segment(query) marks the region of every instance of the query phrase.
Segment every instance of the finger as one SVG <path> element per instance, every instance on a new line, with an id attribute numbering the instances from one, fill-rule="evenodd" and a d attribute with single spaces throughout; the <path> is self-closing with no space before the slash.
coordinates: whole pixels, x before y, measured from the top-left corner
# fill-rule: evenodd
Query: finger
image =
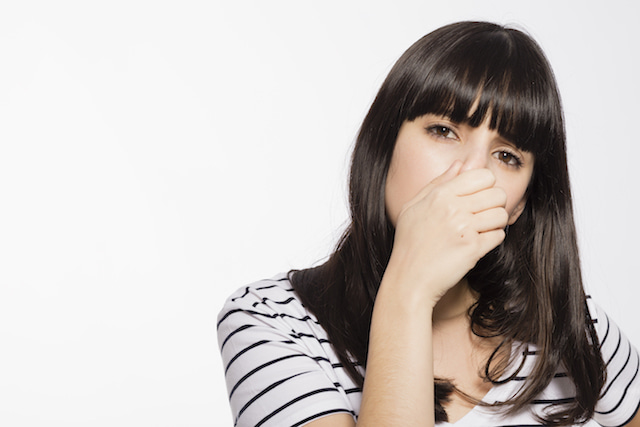
<path id="1" fill-rule="evenodd" d="M 492 250 L 502 243 L 506 235 L 504 229 L 498 229 L 480 233 L 478 236 L 478 253 L 480 254 L 480 258 L 485 255 Z"/>
<path id="2" fill-rule="evenodd" d="M 474 230 L 480 233 L 488 232 L 493 230 L 504 229 L 507 225 L 509 219 L 509 215 L 504 208 L 500 207 L 486 210 L 473 215 L 471 226 Z"/>
<path id="3" fill-rule="evenodd" d="M 419 200 L 423 198 L 432 191 L 436 187 L 445 184 L 449 182 L 458 176 L 463 164 L 460 160 L 456 160 L 451 164 L 447 170 L 440 175 L 435 178 L 428 184 L 415 196 L 413 200 Z M 414 204 L 411 201 L 410 204 Z"/>
<path id="4" fill-rule="evenodd" d="M 435 186 L 437 185 L 441 185 L 445 183 L 450 181 L 460 174 L 460 171 L 463 165 L 463 163 L 459 160 L 455 160 L 449 167 L 447 170 L 437 177 L 432 180 L 429 185 Z"/>
<path id="5" fill-rule="evenodd" d="M 500 207 L 504 208 L 506 206 L 507 198 L 506 192 L 502 188 L 492 187 L 487 189 L 481 190 L 479 192 L 462 197 L 462 200 L 466 209 L 472 213 L 478 213 L 493 208 Z"/>
<path id="6" fill-rule="evenodd" d="M 446 184 L 457 196 L 464 196 L 476 193 L 476 192 L 495 186 L 496 178 L 491 170 L 484 168 L 479 169 L 475 169 L 463 172 Z"/>

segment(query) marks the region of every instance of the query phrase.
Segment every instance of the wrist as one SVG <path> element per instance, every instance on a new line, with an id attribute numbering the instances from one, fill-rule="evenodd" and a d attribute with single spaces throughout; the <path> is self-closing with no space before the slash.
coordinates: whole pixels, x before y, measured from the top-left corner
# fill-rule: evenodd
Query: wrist
<path id="1" fill-rule="evenodd" d="M 428 290 L 429 284 L 425 281 L 413 278 L 406 274 L 392 270 L 387 270 L 383 277 L 376 297 L 375 306 L 384 305 L 389 309 L 394 311 L 396 315 L 406 314 L 410 316 L 418 316 L 422 315 L 430 317 L 437 303 L 437 299 L 432 296 Z"/>
<path id="2" fill-rule="evenodd" d="M 383 276 L 378 293 L 378 295 L 388 299 L 401 301 L 406 309 L 413 311 L 432 311 L 442 296 L 444 292 L 439 290 L 444 287 L 438 284 L 435 277 L 420 272 L 429 270 L 436 271 L 436 267 L 432 268 L 424 267 L 417 274 L 415 268 L 400 259 L 395 259 L 392 257 Z"/>

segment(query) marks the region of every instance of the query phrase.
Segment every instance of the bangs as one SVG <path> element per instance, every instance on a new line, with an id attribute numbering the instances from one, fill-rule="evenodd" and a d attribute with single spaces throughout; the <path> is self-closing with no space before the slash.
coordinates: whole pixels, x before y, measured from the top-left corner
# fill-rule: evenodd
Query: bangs
<path id="1" fill-rule="evenodd" d="M 548 84 L 555 81 L 541 49 L 515 31 L 506 30 L 498 32 L 484 32 L 463 37 L 445 46 L 432 46 L 428 48 L 442 50 L 441 54 L 431 56 L 436 61 L 423 61 L 420 67 L 416 67 L 411 71 L 419 73 L 413 76 L 414 82 L 405 99 L 406 120 L 411 120 L 428 113 L 444 116 L 455 122 L 477 127 L 489 118 L 489 127 L 521 149 L 537 155 L 547 151 L 551 143 L 563 130 L 563 124 L 556 119 L 562 115 L 555 84 Z"/>

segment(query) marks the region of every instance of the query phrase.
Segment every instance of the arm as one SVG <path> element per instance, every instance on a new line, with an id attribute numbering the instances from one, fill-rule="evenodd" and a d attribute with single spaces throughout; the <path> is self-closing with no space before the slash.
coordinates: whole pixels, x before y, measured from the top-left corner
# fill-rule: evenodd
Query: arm
<path id="1" fill-rule="evenodd" d="M 402 420 L 404 425 L 433 425 L 434 409 L 434 393 L 431 321 L 432 312 L 431 307 L 414 304 L 409 305 L 395 297 L 394 288 L 395 283 L 385 275 L 374 310 L 369 349 L 369 358 L 359 421 L 358 425 L 397 425 L 398 420 Z M 432 420 L 426 424 L 425 420 Z"/>
<path id="2" fill-rule="evenodd" d="M 357 401 L 352 401 L 346 390 L 356 387 L 343 370 L 332 367 L 339 362 L 332 350 L 323 330 L 304 308 L 294 294 L 288 281 L 281 278 L 262 281 L 242 288 L 229 297 L 218 317 L 218 338 L 232 416 L 232 424 L 241 427 L 261 425 L 265 427 L 295 425 L 325 414 L 345 413 L 352 419 L 357 410 Z"/>
<path id="3" fill-rule="evenodd" d="M 389 286 L 380 290 L 374 311 L 369 349 L 369 358 L 361 408 L 357 426 L 395 426 L 400 424 L 416 426 L 423 425 L 434 426 L 434 396 L 433 369 L 431 345 L 431 311 L 418 308 L 414 311 L 405 310 L 395 305 L 396 301 L 384 294 L 393 289 Z M 353 418 L 345 414 L 340 414 L 321 418 L 307 425 L 311 427 L 354 427 Z"/>
<path id="4" fill-rule="evenodd" d="M 482 256 L 499 244 L 504 238 L 503 228 L 509 219 L 504 208 L 506 198 L 503 191 L 493 187 L 495 177 L 487 170 L 476 170 L 459 174 L 461 163 L 455 162 L 450 169 L 427 186 L 404 208 L 397 221 L 395 242 L 391 258 L 376 297 L 370 333 L 369 354 L 358 426 L 434 425 L 434 382 L 432 340 L 432 310 L 443 294 L 460 281 Z M 353 422 L 332 417 L 308 425 L 315 427 L 329 425 L 344 427 L 353 426 Z"/>
<path id="5" fill-rule="evenodd" d="M 398 306 L 395 298 L 386 298 L 392 296 L 392 285 L 386 283 L 385 288 L 379 291 L 372 321 L 368 363 L 358 426 L 395 426 L 401 421 L 402 425 L 434 425 L 434 397 L 433 368 L 431 344 L 431 310 L 416 307 L 410 311 Z M 321 418 L 307 425 L 311 427 L 354 427 L 353 418 L 344 413 Z M 426 420 L 431 420 L 430 424 L 424 424 Z"/>
<path id="6" fill-rule="evenodd" d="M 594 418 L 600 425 L 609 426 L 620 426 L 625 425 L 640 427 L 640 412 L 638 408 L 640 403 L 640 356 L 637 350 L 614 321 L 609 317 L 605 311 L 592 300 L 588 300 L 589 307 L 595 321 L 594 325 L 599 339 L 601 353 L 606 365 L 606 381 L 599 400 L 596 404 Z"/>
<path id="7" fill-rule="evenodd" d="M 631 427 L 640 427 L 640 411 L 638 411 L 632 419 L 626 426 Z"/>
<path id="8" fill-rule="evenodd" d="M 433 309 L 447 291 L 462 280 L 465 274 L 488 252 L 502 242 L 508 217 L 504 208 L 506 196 L 503 190 L 494 188 L 495 178 L 488 169 L 477 169 L 460 174 L 461 162 L 455 162 L 446 172 L 424 188 L 417 196 L 404 207 L 397 220 L 396 233 L 393 251 L 376 299 L 371 328 L 368 362 L 359 421 L 358 425 L 393 426 L 401 420 L 403 425 L 434 426 L 434 373 L 432 339 L 432 319 Z"/>

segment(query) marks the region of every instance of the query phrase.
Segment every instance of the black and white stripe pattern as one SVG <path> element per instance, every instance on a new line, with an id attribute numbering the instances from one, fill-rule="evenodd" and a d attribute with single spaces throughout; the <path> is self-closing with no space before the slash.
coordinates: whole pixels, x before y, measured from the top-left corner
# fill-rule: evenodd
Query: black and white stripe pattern
<path id="1" fill-rule="evenodd" d="M 637 351 L 618 327 L 611 320 L 607 314 L 598 307 L 592 307 L 592 312 L 595 311 L 598 321 L 595 325 L 600 339 L 603 358 L 607 366 L 607 381 L 602 393 L 602 396 L 596 407 L 595 419 L 603 426 L 620 426 L 627 422 L 638 409 L 640 398 L 640 357 Z M 622 417 L 618 414 L 627 414 Z"/>
<path id="2" fill-rule="evenodd" d="M 588 303 L 592 319 L 602 346 L 602 353 L 607 366 L 607 379 L 601 398 L 596 406 L 594 418 L 583 425 L 588 427 L 605 426 L 622 426 L 633 417 L 637 410 L 640 400 L 640 375 L 638 375 L 639 359 L 638 353 L 618 328 L 602 310 L 589 298 Z M 545 391 L 532 401 L 528 410 L 507 416 L 500 415 L 491 408 L 478 407 L 454 425 L 464 427 L 487 426 L 502 426 L 506 427 L 525 426 L 538 426 L 543 425 L 535 420 L 534 414 L 544 414 L 549 405 L 559 405 L 572 402 L 575 398 L 575 386 L 565 372 L 559 371 L 554 377 Z M 512 366 L 517 367 L 524 357 L 525 361 L 523 368 L 513 380 L 492 389 L 484 399 L 488 402 L 506 401 L 518 392 L 525 382 L 540 355 L 532 345 L 513 346 L 517 356 Z M 507 372 L 503 377 L 507 377 L 511 374 Z"/>
<path id="3" fill-rule="evenodd" d="M 357 420 L 361 399 L 361 391 L 348 376 L 332 349 L 326 333 L 313 316 L 304 309 L 285 275 L 241 288 L 228 299 L 218 318 L 218 338 L 235 426 L 299 426 L 323 416 L 338 413 L 349 413 Z M 607 381 L 593 419 L 584 425 L 588 427 L 603 426 L 622 426 L 636 413 L 640 400 L 640 358 L 637 351 L 607 315 L 589 299 L 589 305 L 602 347 L 603 357 L 608 366 Z M 461 427 L 503 426 L 540 426 L 533 414 L 542 414 L 550 404 L 570 403 L 575 397 L 575 387 L 564 372 L 558 372 L 546 390 L 533 401 L 528 410 L 505 417 L 492 408 L 477 407 L 454 425 Z M 513 380 L 493 388 L 484 399 L 488 402 L 506 401 L 524 385 L 538 355 L 533 346 L 513 347 L 517 358 L 525 358 L 524 367 Z M 513 365 L 519 367 L 519 359 Z"/>
<path id="4" fill-rule="evenodd" d="M 307 312 L 297 298 L 290 284 L 283 276 L 242 288 L 229 298 L 218 318 L 218 335 L 235 426 L 287 426 L 302 425 L 321 416 L 342 412 L 356 416 L 361 401 L 361 391 L 350 379 L 332 349 L 327 336 L 314 317 Z"/>

